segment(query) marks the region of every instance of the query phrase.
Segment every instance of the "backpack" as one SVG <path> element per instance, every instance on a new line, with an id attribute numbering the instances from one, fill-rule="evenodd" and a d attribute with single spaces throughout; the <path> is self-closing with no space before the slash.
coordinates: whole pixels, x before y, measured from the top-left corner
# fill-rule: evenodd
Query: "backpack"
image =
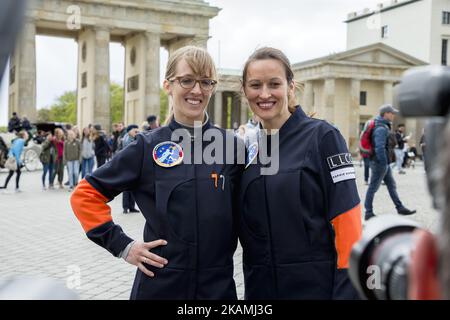
<path id="1" fill-rule="evenodd" d="M 360 151 L 363 156 L 372 156 L 374 152 L 373 148 L 372 139 L 372 134 L 375 127 L 375 119 L 371 119 L 366 122 L 362 131 L 360 135 L 360 140 L 359 147 Z"/>

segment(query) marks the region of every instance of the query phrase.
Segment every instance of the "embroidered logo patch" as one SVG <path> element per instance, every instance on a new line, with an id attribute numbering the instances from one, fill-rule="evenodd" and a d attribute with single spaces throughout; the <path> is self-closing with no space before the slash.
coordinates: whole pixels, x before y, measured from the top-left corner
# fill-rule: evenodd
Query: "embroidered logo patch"
<path id="1" fill-rule="evenodd" d="M 353 161 L 352 157 L 350 153 L 343 153 L 337 155 L 331 156 L 327 158 L 327 162 L 329 166 L 330 170 L 333 170 L 340 167 L 345 166 L 353 165 Z"/>
<path id="2" fill-rule="evenodd" d="M 356 179 L 355 170 L 353 166 L 353 161 L 352 157 L 350 153 L 344 153 L 340 154 L 334 155 L 327 158 L 327 163 L 329 167 L 332 179 L 335 184 L 342 181 Z"/>
<path id="3" fill-rule="evenodd" d="M 153 152 L 153 159 L 159 166 L 164 167 L 172 167 L 177 165 L 181 163 L 183 159 L 183 151 L 181 147 L 177 144 L 173 142 L 168 141 L 160 143 L 154 147 Z"/>
<path id="4" fill-rule="evenodd" d="M 335 184 L 342 181 L 356 179 L 356 176 L 354 167 L 345 167 L 347 168 L 337 169 L 339 170 L 334 170 L 330 172 L 332 179 Z"/>

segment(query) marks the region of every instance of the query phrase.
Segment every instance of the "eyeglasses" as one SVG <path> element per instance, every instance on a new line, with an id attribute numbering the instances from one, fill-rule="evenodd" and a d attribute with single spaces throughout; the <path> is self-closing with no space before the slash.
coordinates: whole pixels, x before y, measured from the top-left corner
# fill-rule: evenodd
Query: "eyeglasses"
<path id="1" fill-rule="evenodd" d="M 175 79 L 169 80 L 168 81 L 172 83 L 175 81 L 178 81 L 181 87 L 185 89 L 192 89 L 195 87 L 196 83 L 199 83 L 201 89 L 205 91 L 210 91 L 214 88 L 217 83 L 217 81 L 210 79 L 196 79 L 188 77 L 176 77 Z"/>

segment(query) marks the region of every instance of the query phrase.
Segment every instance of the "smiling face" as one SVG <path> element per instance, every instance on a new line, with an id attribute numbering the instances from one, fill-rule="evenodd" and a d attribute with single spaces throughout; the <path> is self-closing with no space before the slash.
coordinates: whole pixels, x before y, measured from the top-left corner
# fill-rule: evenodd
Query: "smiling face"
<path id="1" fill-rule="evenodd" d="M 186 89 L 181 86 L 179 80 L 174 80 L 183 78 L 188 79 L 210 79 L 209 75 L 204 74 L 200 75 L 196 75 L 187 62 L 183 58 L 177 63 L 175 76 L 164 81 L 164 87 L 168 95 L 172 97 L 172 101 L 175 120 L 181 123 L 189 125 L 193 125 L 195 121 L 203 122 L 204 118 L 204 111 L 206 108 L 213 93 L 213 90 L 202 90 L 198 81 L 192 89 Z"/>
<path id="2" fill-rule="evenodd" d="M 246 77 L 246 81 L 244 85 L 244 92 L 252 110 L 260 119 L 265 129 L 279 129 L 291 115 L 288 108 L 288 97 L 294 90 L 294 82 L 288 83 L 285 70 L 283 65 L 280 61 L 273 59 L 253 60 L 248 66 Z"/>

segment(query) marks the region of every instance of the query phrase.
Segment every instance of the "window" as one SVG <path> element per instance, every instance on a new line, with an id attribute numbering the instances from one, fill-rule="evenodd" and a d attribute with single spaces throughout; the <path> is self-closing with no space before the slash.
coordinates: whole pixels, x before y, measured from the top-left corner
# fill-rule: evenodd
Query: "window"
<path id="1" fill-rule="evenodd" d="M 128 82 L 127 91 L 130 92 L 137 91 L 139 88 L 139 77 L 140 76 L 136 75 L 129 78 L 128 77 Z"/>
<path id="2" fill-rule="evenodd" d="M 442 39 L 442 65 L 446 66 L 447 64 L 448 46 L 448 39 Z"/>
<path id="3" fill-rule="evenodd" d="M 360 94 L 360 106 L 366 106 L 367 104 L 367 92 L 365 91 L 361 91 Z"/>
<path id="4" fill-rule="evenodd" d="M 87 86 L 87 72 L 83 72 L 85 73 L 82 73 L 81 84 L 81 88 L 86 88 Z"/>
<path id="5" fill-rule="evenodd" d="M 388 26 L 386 25 L 384 26 L 382 26 L 381 31 L 381 37 L 383 38 L 387 38 L 388 36 Z"/>
<path id="6" fill-rule="evenodd" d="M 442 17 L 443 17 L 442 20 L 442 24 L 445 24 L 450 25 L 450 12 L 446 11 L 444 11 Z"/>

